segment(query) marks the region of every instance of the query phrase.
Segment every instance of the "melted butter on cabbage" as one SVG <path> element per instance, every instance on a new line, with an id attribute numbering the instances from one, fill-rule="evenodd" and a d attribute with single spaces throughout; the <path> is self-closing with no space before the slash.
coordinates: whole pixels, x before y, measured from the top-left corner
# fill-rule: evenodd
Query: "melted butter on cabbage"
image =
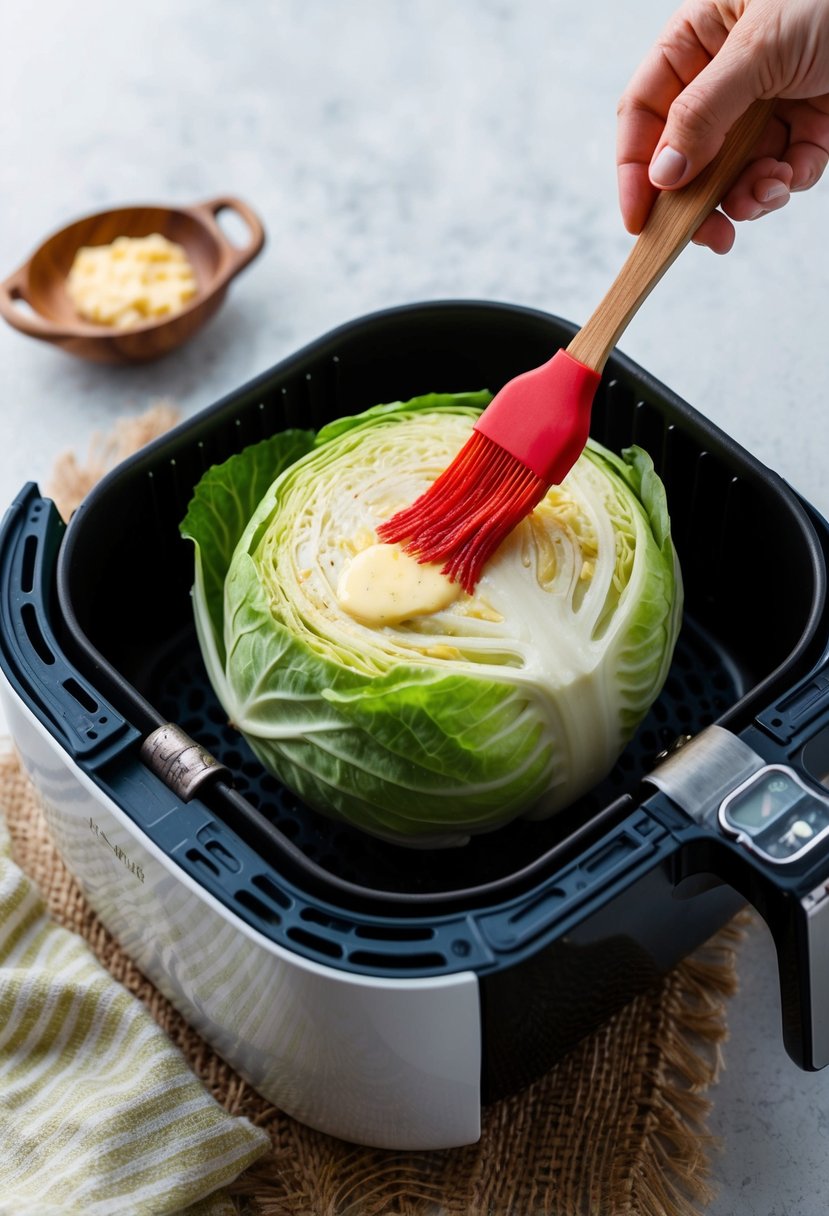
<path id="1" fill-rule="evenodd" d="M 440 563 L 421 563 L 397 544 L 374 543 L 357 552 L 344 566 L 337 584 L 335 594 L 338 607 L 353 618 L 370 627 L 384 627 L 447 608 L 459 596 L 460 588 L 443 574 Z"/>

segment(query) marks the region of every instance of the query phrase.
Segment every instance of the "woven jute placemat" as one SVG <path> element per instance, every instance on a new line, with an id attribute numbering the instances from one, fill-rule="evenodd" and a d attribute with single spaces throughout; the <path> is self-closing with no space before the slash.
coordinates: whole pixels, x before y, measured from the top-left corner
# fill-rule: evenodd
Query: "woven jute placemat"
<path id="1" fill-rule="evenodd" d="M 238 1180 L 232 1192 L 238 1211 L 251 1216 L 544 1216 L 698 1216 L 710 1200 L 709 1164 L 714 1145 L 706 1130 L 708 1091 L 717 1078 L 726 1031 L 726 1005 L 736 986 L 736 954 L 742 930 L 736 922 L 670 973 L 657 988 L 635 1000 L 525 1092 L 485 1109 L 481 1142 L 467 1148 L 425 1153 L 378 1151 L 348 1144 L 305 1128 L 268 1103 L 215 1054 L 137 968 L 93 913 L 52 843 L 35 794 L 11 748 L 0 753 L 0 807 L 11 831 L 15 860 L 39 886 L 56 921 L 81 935 L 111 974 L 145 1004 L 207 1088 L 229 1112 L 247 1117 L 270 1133 L 274 1149 Z M 85 464 L 71 453 L 58 460 L 48 489 L 65 518 L 104 471 L 172 424 L 176 413 L 162 402 L 93 441 Z"/>

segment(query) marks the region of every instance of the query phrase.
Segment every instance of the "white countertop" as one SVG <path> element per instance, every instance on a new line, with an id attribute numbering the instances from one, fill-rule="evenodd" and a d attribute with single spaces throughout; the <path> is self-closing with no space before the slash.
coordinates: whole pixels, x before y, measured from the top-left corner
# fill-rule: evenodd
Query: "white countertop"
<path id="1" fill-rule="evenodd" d="M 617 213 L 614 156 L 616 98 L 672 7 L 663 0 L 568 5 L 559 0 L 249 0 L 245 3 L 147 0 L 141 6 L 114 6 L 102 0 L 41 0 L 40 4 L 7 6 L 0 49 L 0 102 L 4 154 L 0 161 L 0 277 L 6 277 L 51 232 L 83 213 L 132 201 L 186 203 L 230 193 L 248 200 L 269 231 L 267 249 L 233 286 L 223 311 L 195 341 L 161 363 L 125 369 L 91 365 L 0 326 L 3 441 L 0 445 L 0 510 L 29 478 L 44 482 L 56 453 L 70 447 L 83 455 L 92 434 L 164 397 L 191 415 L 334 325 L 379 308 L 410 301 L 454 297 L 487 298 L 536 306 L 578 322 L 588 318 L 631 245 Z M 794 200 L 782 214 L 742 227 L 735 250 L 725 260 L 692 246 L 680 258 L 622 338 L 622 349 L 772 467 L 828 515 L 826 288 L 829 264 L 825 185 Z M 714 1167 L 721 1187 L 710 1216 L 817 1216 L 829 1184 L 825 1121 L 829 1112 L 829 1074 L 804 1075 L 786 1058 L 780 1039 L 775 963 L 765 931 L 757 930 L 741 954 L 742 993 L 731 1005 L 731 1039 L 710 1125 L 725 1146 Z"/>

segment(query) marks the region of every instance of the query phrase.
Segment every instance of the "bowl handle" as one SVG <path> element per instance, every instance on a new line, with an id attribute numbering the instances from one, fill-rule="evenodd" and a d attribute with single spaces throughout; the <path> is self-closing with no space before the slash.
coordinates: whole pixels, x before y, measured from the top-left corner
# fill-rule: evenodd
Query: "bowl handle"
<path id="1" fill-rule="evenodd" d="M 54 339 L 68 336 L 64 327 L 58 325 L 35 311 L 26 290 L 29 263 L 26 263 L 0 284 L 0 314 L 10 325 L 29 336 Z M 25 301 L 31 311 L 23 311 L 15 303 L 19 300 Z"/>
<path id="2" fill-rule="evenodd" d="M 190 208 L 191 212 L 207 222 L 219 242 L 223 261 L 219 275 L 220 282 L 228 282 L 253 260 L 263 247 L 265 240 L 264 227 L 255 212 L 242 200 L 232 196 L 222 196 L 194 205 Z M 218 223 L 216 218 L 222 210 L 231 210 L 241 217 L 248 229 L 249 239 L 244 245 L 238 246 L 231 242 Z"/>

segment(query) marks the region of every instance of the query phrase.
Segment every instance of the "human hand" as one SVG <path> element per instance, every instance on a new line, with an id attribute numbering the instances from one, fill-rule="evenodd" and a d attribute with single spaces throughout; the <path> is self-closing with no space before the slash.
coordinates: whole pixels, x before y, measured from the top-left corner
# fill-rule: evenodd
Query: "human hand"
<path id="1" fill-rule="evenodd" d="M 620 205 L 626 228 L 633 233 L 640 233 L 659 189 L 683 187 L 714 158 L 732 124 L 758 98 L 778 98 L 773 115 L 757 143 L 755 155 L 722 200 L 721 207 L 703 222 L 693 239 L 721 254 L 730 250 L 735 237 L 733 221 L 756 219 L 787 204 L 791 192 L 808 189 L 820 178 L 829 160 L 829 0 L 684 0 L 625 89 L 618 108 L 617 159 Z"/>

